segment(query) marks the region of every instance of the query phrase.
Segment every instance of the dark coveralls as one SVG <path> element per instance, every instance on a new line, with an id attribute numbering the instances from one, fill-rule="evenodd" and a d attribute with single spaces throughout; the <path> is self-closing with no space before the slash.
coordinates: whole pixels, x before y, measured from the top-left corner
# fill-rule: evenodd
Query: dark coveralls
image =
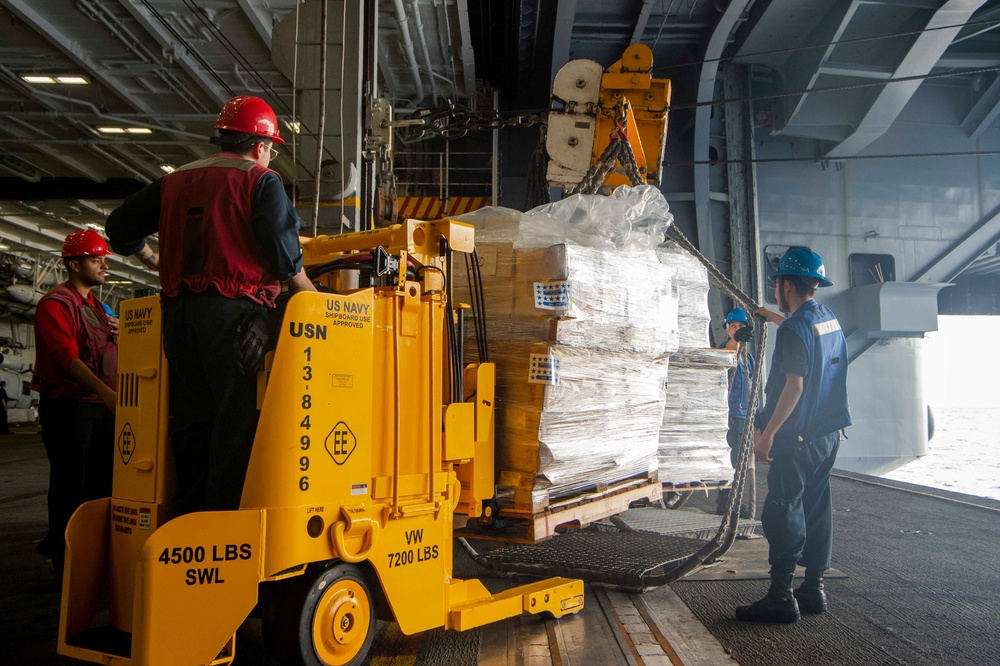
<path id="1" fill-rule="evenodd" d="M 272 307 L 282 281 L 300 272 L 303 256 L 298 240 L 299 220 L 277 174 L 236 155 L 223 154 L 184 166 L 132 196 L 108 218 L 106 230 L 114 251 L 129 255 L 141 249 L 145 236 L 160 231 L 160 279 L 163 290 L 163 334 L 170 381 L 171 445 L 178 480 L 173 509 L 176 515 L 202 510 L 238 510 L 259 414 L 256 405 L 256 375 L 243 375 L 237 370 L 235 343 L 238 323 L 255 310 Z"/>
<path id="2" fill-rule="evenodd" d="M 755 370 L 755 361 L 752 355 L 747 353 L 744 361 L 738 361 L 733 373 L 728 398 L 728 406 L 729 410 L 728 423 L 727 442 L 731 450 L 730 454 L 731 464 L 736 469 L 738 455 L 746 420 L 749 401 L 749 387 L 748 376 L 752 376 Z M 725 342 L 719 347 L 724 348 Z"/>
<path id="3" fill-rule="evenodd" d="M 841 429 L 851 424 L 846 385 L 848 360 L 845 339 L 835 316 L 829 309 L 810 299 L 778 327 L 771 371 L 765 386 L 766 403 L 759 422 L 766 427 L 786 383 L 786 372 L 803 376 L 803 392 L 793 412 L 774 436 L 768 480 L 768 491 L 761 518 L 769 549 L 769 561 L 773 573 L 792 573 L 797 563 L 820 573 L 830 567 L 832 548 L 832 501 L 830 489 L 830 476 L 839 446 Z"/>
<path id="4" fill-rule="evenodd" d="M 76 357 L 109 387 L 116 387 L 117 347 L 108 315 L 92 293 L 87 299 L 65 283 L 52 288 L 40 302 L 35 319 L 36 347 L 35 379 L 40 391 L 39 417 L 42 428 L 42 439 L 50 464 L 49 485 L 47 499 L 49 526 L 47 535 L 37 547 L 38 551 L 52 560 L 57 573 L 61 575 L 65 545 L 65 530 L 73 512 L 85 501 L 111 496 L 114 459 L 115 417 L 98 394 L 76 382 L 65 369 Z"/>

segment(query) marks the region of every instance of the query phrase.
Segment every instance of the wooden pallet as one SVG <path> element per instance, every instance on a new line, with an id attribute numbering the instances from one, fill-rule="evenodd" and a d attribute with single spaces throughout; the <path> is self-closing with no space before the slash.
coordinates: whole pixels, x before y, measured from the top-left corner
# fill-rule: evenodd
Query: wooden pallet
<path id="1" fill-rule="evenodd" d="M 631 503 L 638 501 L 659 502 L 663 495 L 663 487 L 654 474 L 650 476 L 636 477 L 612 484 L 602 484 L 595 489 L 550 503 L 543 511 L 531 514 L 501 507 L 500 514 L 502 518 L 515 519 L 518 525 L 501 529 L 484 529 L 470 526 L 456 532 L 456 536 L 525 543 L 534 543 L 551 537 L 562 527 L 580 528 L 628 510 Z"/>
<path id="2" fill-rule="evenodd" d="M 729 488 L 732 484 L 731 480 L 722 480 L 718 481 L 699 481 L 683 483 L 674 483 L 666 482 L 662 483 L 664 492 L 668 493 L 673 492 L 677 493 L 704 490 L 715 490 L 723 488 Z"/>

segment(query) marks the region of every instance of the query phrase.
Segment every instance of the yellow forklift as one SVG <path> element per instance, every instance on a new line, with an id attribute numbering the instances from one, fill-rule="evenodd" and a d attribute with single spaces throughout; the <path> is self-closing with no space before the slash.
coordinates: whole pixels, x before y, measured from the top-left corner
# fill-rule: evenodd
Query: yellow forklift
<path id="1" fill-rule="evenodd" d="M 282 663 L 337 666 L 363 662 L 373 642 L 376 618 L 395 621 L 405 635 L 440 627 L 462 631 L 527 612 L 559 617 L 583 609 L 583 583 L 577 579 L 553 578 L 491 595 L 479 581 L 452 578 L 454 517 L 487 518 L 494 489 L 495 368 L 491 363 L 462 364 L 462 309 L 451 300 L 452 256 L 474 252 L 473 227 L 456 221 L 409 221 L 389 228 L 303 240 L 307 271 L 327 291 L 295 294 L 287 302 L 275 345 L 258 376 L 259 422 L 239 510 L 171 515 L 172 476 L 168 446 L 167 372 L 162 350 L 159 297 L 149 296 L 122 304 L 113 496 L 81 505 L 68 525 L 58 649 L 61 654 L 102 664 L 146 666 L 223 665 L 234 660 L 236 630 L 257 607 L 266 644 Z"/>

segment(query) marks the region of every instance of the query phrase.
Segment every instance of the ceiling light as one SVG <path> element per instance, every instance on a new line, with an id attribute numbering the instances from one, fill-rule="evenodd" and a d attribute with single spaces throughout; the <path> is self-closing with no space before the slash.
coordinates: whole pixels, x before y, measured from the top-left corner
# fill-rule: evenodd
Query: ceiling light
<path id="1" fill-rule="evenodd" d="M 0 250 L 9 250 L 10 248 L 10 246 L 6 244 L 2 243 L 0 243 Z"/>
<path id="2" fill-rule="evenodd" d="M 148 128 L 138 127 L 128 127 L 124 130 L 130 134 L 152 134 L 152 130 Z"/>
<path id="3" fill-rule="evenodd" d="M 97 231 L 103 231 L 103 227 L 95 223 L 86 223 L 85 226 L 90 229 Z"/>
<path id="4" fill-rule="evenodd" d="M 287 126 L 289 130 L 296 134 L 299 134 L 301 128 L 299 122 L 283 121 L 286 126 Z"/>
<path id="5" fill-rule="evenodd" d="M 167 164 L 162 164 L 164 165 L 160 165 L 161 170 L 169 174 L 169 173 L 173 173 L 175 171 L 175 167 L 171 165 Z"/>
<path id="6" fill-rule="evenodd" d="M 104 134 L 123 134 L 127 131 L 121 127 L 102 126 L 97 128 L 97 131 Z"/>
<path id="7" fill-rule="evenodd" d="M 21 79 L 28 83 L 46 85 L 56 84 L 71 85 L 86 85 L 90 83 L 86 77 L 78 75 L 22 75 Z"/>

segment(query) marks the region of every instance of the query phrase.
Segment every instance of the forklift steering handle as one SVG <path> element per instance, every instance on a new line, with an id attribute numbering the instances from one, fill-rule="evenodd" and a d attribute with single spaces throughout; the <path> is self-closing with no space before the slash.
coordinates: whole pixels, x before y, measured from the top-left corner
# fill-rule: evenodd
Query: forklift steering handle
<path id="1" fill-rule="evenodd" d="M 351 554 L 347 551 L 344 538 L 346 527 L 345 522 L 339 521 L 335 524 L 332 533 L 334 548 L 338 558 L 347 563 L 360 563 L 368 558 L 378 538 L 380 531 L 380 526 L 377 521 L 373 520 L 369 522 L 368 539 L 368 547 L 355 554 Z"/>

